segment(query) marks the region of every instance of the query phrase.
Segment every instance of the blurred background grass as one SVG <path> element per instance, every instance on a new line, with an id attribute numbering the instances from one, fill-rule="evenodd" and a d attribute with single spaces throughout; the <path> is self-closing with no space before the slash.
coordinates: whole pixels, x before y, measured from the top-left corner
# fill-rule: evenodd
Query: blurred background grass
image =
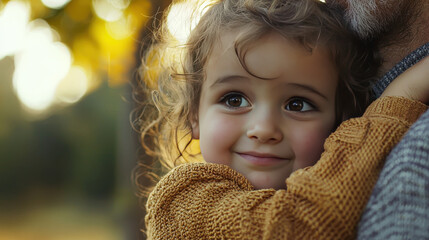
<path id="1" fill-rule="evenodd" d="M 143 156 L 138 140 L 138 134 L 131 128 L 130 114 L 135 107 L 131 95 L 133 82 L 140 62 L 144 36 L 150 32 L 146 27 L 153 23 L 151 16 L 164 9 L 172 0 L 0 0 L 0 240 L 55 240 L 78 239 L 104 240 L 143 239 L 139 231 L 143 212 L 139 206 L 131 176 L 137 160 Z"/>

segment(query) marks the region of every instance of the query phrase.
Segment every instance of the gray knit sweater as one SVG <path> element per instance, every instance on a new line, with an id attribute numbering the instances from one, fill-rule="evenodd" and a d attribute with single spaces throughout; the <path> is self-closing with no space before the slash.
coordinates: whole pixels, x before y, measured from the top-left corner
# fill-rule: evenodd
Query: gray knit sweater
<path id="1" fill-rule="evenodd" d="M 358 229 L 358 239 L 385 240 L 429 239 L 429 110 L 420 117 L 420 118 L 410 129 L 408 133 L 404 136 L 400 143 L 395 147 L 387 158 L 384 166 L 360 221 Z M 391 82 L 400 74 L 425 57 L 429 55 L 429 42 L 416 50 L 409 55 L 400 62 L 381 79 L 374 87 L 374 92 L 377 98 L 388 85 Z"/>

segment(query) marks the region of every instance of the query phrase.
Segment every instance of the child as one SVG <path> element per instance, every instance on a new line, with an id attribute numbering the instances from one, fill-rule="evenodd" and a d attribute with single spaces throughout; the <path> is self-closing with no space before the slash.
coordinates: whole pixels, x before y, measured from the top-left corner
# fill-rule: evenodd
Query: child
<path id="1" fill-rule="evenodd" d="M 143 133 L 143 137 L 154 136 L 155 150 L 167 165 L 174 159 L 171 143 L 180 146 L 180 138 L 177 134 L 182 132 L 200 140 L 201 153 L 206 162 L 220 164 L 188 164 L 176 168 L 161 180 L 148 200 L 146 222 L 149 237 L 157 239 L 197 239 L 216 238 L 237 239 L 310 238 L 341 239 L 353 236 L 356 223 L 378 173 L 381 161 L 415 119 L 427 108 L 422 104 L 402 98 L 383 98 L 372 104 L 363 117 L 345 123 L 325 142 L 325 151 L 321 157 L 324 141 L 341 121 L 360 114 L 368 102 L 370 76 L 375 72 L 370 53 L 345 31 L 339 19 L 318 1 L 223 0 L 217 3 L 209 9 L 193 32 L 186 46 L 183 68 L 158 80 L 158 88 L 153 97 L 157 112 L 156 118 Z M 183 155 L 184 149 L 179 148 L 179 155 Z"/>
<path id="2" fill-rule="evenodd" d="M 298 161 L 281 161 L 277 179 L 272 179 L 263 186 L 251 180 L 257 188 L 285 188 L 285 179 L 296 169 L 312 165 L 320 158 L 324 140 L 343 120 L 361 115 L 368 104 L 370 83 L 378 65 L 372 61 L 372 53 L 352 36 L 340 25 L 340 16 L 331 16 L 324 4 L 314 1 L 267 1 L 232 0 L 219 1 L 206 13 L 192 33 L 188 42 L 185 46 L 184 60 L 170 61 L 155 70 L 161 72 L 155 78 L 152 69 L 146 69 L 144 75 L 148 88 L 146 88 L 148 98 L 154 102 L 145 105 L 143 139 L 152 137 L 153 145 L 149 149 L 168 170 L 188 160 L 179 157 L 190 155 L 185 152 L 192 139 L 200 139 L 200 133 L 206 136 L 207 131 L 214 128 L 211 132 L 220 134 L 220 130 L 224 128 L 229 139 L 233 140 L 229 133 L 244 123 L 228 124 L 220 123 L 222 128 L 216 126 L 217 117 L 205 116 L 205 100 L 215 97 L 224 107 L 228 107 L 231 100 L 248 102 L 248 107 L 224 108 L 232 116 L 244 116 L 250 120 L 259 121 L 259 117 L 278 118 L 269 114 L 283 114 L 282 121 L 277 123 L 288 136 L 281 136 L 282 141 L 275 145 L 285 149 L 291 140 L 299 140 L 294 144 L 305 148 L 299 151 L 312 156 L 298 156 Z M 154 61 L 173 59 L 168 54 L 179 49 L 170 39 L 162 40 L 147 55 L 145 67 L 154 65 Z M 219 157 L 221 152 L 213 148 L 212 143 L 226 143 L 226 139 L 219 135 L 220 141 L 201 137 L 200 144 L 205 162 L 227 161 L 230 157 Z M 277 112 L 261 113 L 259 107 L 266 97 L 273 102 L 279 102 L 280 106 L 276 106 Z M 278 155 L 279 159 L 290 159 L 295 153 L 290 148 L 289 153 L 259 149 L 259 155 L 264 153 Z M 219 79 L 224 79 L 219 86 L 223 89 L 205 90 Z M 238 150 L 247 152 L 256 152 L 255 146 Z M 164 38 L 168 37 L 168 32 L 160 31 Z M 214 151 L 214 158 L 207 156 Z M 276 10 L 276 5 L 285 5 Z M 225 129 L 231 124 L 234 129 Z M 261 94 L 255 95 L 257 90 L 261 90 Z M 267 92 L 271 96 L 261 96 Z M 270 13 L 263 13 L 270 8 Z M 199 126 L 206 123 L 210 126 Z M 245 85 L 249 89 L 241 89 Z M 156 58 L 154 54 L 162 55 Z"/>

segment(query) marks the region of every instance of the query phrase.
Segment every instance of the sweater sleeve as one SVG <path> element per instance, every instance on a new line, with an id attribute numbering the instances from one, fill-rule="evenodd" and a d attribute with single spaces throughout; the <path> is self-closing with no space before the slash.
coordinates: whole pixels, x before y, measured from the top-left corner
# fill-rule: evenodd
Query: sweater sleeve
<path id="1" fill-rule="evenodd" d="M 370 105 L 362 117 L 345 121 L 325 142 L 325 150 L 320 159 L 314 166 L 298 170 L 286 180 L 287 190 L 276 190 L 272 189 L 254 190 L 251 184 L 240 174 L 228 167 L 223 165 L 204 163 L 185 164 L 175 168 L 162 178 L 150 195 L 146 206 L 147 210 L 145 221 L 148 239 L 349 239 L 355 237 L 355 229 L 363 208 L 366 203 L 387 155 L 411 125 L 428 108 L 424 104 L 403 98 L 385 97 L 377 100 Z"/>

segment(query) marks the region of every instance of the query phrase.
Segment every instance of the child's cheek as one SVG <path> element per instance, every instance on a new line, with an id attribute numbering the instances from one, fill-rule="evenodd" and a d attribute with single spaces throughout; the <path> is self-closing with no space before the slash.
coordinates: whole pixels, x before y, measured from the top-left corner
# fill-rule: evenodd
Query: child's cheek
<path id="1" fill-rule="evenodd" d="M 239 123 L 235 118 L 229 117 L 226 115 L 218 115 L 207 116 L 203 121 L 205 122 L 201 125 L 200 134 L 200 146 L 203 157 L 206 162 L 225 164 L 230 166 L 231 162 L 232 154 L 232 148 L 240 135 L 239 130 Z"/>
<path id="2" fill-rule="evenodd" d="M 304 130 L 294 132 L 294 137 L 293 146 L 295 154 L 296 160 L 294 166 L 294 170 L 300 169 L 306 167 L 314 165 L 320 158 L 321 154 L 323 151 L 323 146 L 326 139 L 329 136 L 330 132 L 328 127 L 324 128 L 324 126 L 320 125 L 314 125 L 316 126 L 304 128 L 306 129 Z"/>

